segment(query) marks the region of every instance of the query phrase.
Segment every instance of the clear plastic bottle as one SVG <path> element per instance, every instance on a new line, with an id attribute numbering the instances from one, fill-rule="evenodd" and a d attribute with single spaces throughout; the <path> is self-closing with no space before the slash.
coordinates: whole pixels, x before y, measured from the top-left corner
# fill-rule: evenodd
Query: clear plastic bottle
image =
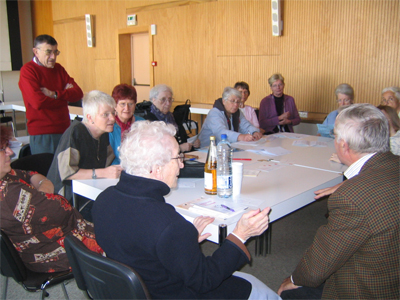
<path id="1" fill-rule="evenodd" d="M 219 197 L 226 198 L 230 197 L 232 194 L 232 162 L 233 150 L 230 144 L 227 140 L 226 134 L 221 134 L 221 140 L 217 146 L 217 155 L 218 159 L 217 164 L 217 193 Z"/>
<path id="2" fill-rule="evenodd" d="M 204 189 L 206 194 L 212 195 L 216 195 L 217 193 L 217 148 L 215 138 L 215 136 L 210 136 L 210 144 L 208 152 L 204 170 Z"/>

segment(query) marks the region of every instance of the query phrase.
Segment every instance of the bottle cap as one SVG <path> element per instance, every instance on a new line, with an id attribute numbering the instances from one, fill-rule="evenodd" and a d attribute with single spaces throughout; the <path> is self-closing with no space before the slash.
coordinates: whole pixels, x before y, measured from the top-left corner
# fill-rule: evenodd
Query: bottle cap
<path id="1" fill-rule="evenodd" d="M 227 135 L 225 134 L 221 134 L 221 139 L 227 139 Z"/>
<path id="2" fill-rule="evenodd" d="M 215 140 L 215 136 L 210 136 L 210 140 Z"/>

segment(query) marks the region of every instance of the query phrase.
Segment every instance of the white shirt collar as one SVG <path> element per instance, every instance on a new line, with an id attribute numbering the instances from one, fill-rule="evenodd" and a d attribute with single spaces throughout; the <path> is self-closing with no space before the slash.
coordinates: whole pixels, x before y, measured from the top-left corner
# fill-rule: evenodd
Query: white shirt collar
<path id="1" fill-rule="evenodd" d="M 344 173 L 344 177 L 345 175 L 347 179 L 350 179 L 355 176 L 359 174 L 360 171 L 363 166 L 372 156 L 376 154 L 376 151 L 375 153 L 371 153 L 366 155 L 362 157 L 352 164 L 350 166 Z"/>

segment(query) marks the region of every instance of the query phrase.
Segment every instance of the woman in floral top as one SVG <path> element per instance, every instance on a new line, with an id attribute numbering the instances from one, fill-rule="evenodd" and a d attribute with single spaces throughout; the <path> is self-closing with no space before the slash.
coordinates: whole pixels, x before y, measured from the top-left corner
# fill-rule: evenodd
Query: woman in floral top
<path id="1" fill-rule="evenodd" d="M 68 235 L 73 235 L 79 239 L 91 250 L 102 254 L 103 252 L 96 242 L 93 225 L 85 220 L 76 209 L 72 207 L 66 199 L 59 195 L 53 194 L 54 186 L 46 177 L 36 172 L 10 169 L 10 157 L 13 153 L 9 146 L 10 133 L 5 127 L 1 125 L 0 172 L 0 196 L 1 228 L 9 237 L 28 269 L 38 272 L 56 272 L 69 270 L 70 267 L 64 246 L 64 238 Z"/>

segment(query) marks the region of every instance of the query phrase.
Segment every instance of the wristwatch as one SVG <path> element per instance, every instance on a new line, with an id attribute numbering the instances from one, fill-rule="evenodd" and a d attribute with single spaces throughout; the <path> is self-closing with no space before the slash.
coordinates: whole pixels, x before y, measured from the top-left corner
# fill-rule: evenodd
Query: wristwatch
<path id="1" fill-rule="evenodd" d="M 96 179 L 97 177 L 95 172 L 95 168 L 93 168 L 92 173 L 92 179 Z"/>
<path id="2" fill-rule="evenodd" d="M 58 95 L 56 90 L 55 92 L 54 97 L 54 99 L 57 99 Z"/>

